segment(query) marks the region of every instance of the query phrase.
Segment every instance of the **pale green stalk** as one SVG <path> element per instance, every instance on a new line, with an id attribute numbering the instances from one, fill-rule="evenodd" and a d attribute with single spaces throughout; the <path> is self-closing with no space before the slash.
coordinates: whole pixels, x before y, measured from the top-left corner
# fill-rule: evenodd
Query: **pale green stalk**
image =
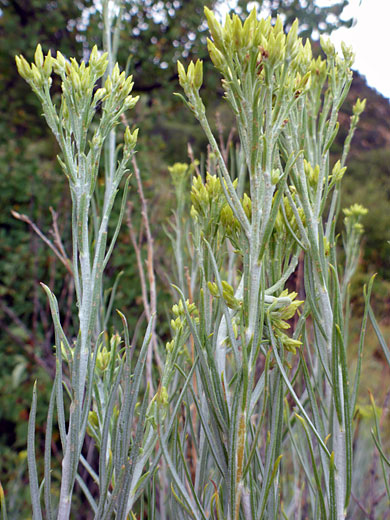
<path id="1" fill-rule="evenodd" d="M 58 52 L 56 60 L 49 55 L 44 56 L 39 45 L 35 54 L 35 63 L 30 67 L 22 56 L 17 58 L 18 69 L 42 102 L 45 117 L 58 141 L 63 158 L 60 162 L 69 181 L 73 205 L 72 216 L 73 266 L 78 307 L 79 331 L 75 345 L 71 347 L 63 332 L 59 319 L 56 298 L 46 286 L 55 325 L 59 375 L 56 401 L 59 412 L 61 435 L 64 451 L 60 495 L 57 515 L 59 519 L 69 518 L 73 491 L 80 455 L 84 440 L 91 397 L 97 348 L 93 346 L 97 339 L 95 331 L 99 312 L 103 270 L 113 247 L 106 249 L 108 222 L 115 198 L 136 141 L 136 135 L 126 131 L 123 157 L 111 176 L 111 180 L 105 187 L 104 205 L 96 228 L 97 232 L 92 241 L 89 218 L 103 144 L 123 112 L 135 104 L 137 100 L 129 95 L 132 87 L 131 80 L 119 75 L 119 69 L 114 69 L 106 81 L 104 90 L 94 92 L 95 82 L 102 77 L 107 66 L 106 55 L 99 57 L 96 48 L 92 51 L 88 67 L 73 60 L 71 64 Z M 62 417 L 64 404 L 60 391 L 61 381 L 61 355 L 63 348 L 69 363 L 71 402 L 69 413 L 69 424 L 66 433 Z M 62 97 L 59 113 L 50 96 L 51 75 L 53 67 L 62 80 Z M 88 134 L 97 104 L 102 98 L 102 117 L 92 136 Z M 51 508 L 48 491 L 46 503 Z"/>

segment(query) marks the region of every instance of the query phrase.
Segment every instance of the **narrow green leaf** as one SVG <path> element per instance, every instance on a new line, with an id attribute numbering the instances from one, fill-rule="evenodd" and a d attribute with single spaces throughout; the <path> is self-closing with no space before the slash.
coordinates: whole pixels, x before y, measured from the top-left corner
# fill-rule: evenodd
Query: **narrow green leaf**
<path id="1" fill-rule="evenodd" d="M 368 304 L 368 311 L 371 322 L 380 344 L 388 364 L 390 367 L 390 350 L 386 343 L 386 342 L 381 332 L 378 324 L 372 309 L 369 303 Z"/>
<path id="2" fill-rule="evenodd" d="M 260 518 L 264 517 L 263 516 L 265 506 L 271 487 L 272 484 L 276 476 L 277 471 L 279 467 L 279 465 L 283 456 L 281 453 L 276 460 L 273 467 L 272 472 L 267 482 L 267 485 L 265 489 L 263 506 L 261 510 Z"/>
<path id="3" fill-rule="evenodd" d="M 105 311 L 104 321 L 103 326 L 103 330 L 107 330 L 108 324 L 111 314 L 119 282 L 124 273 L 124 271 L 120 271 L 116 277 L 113 286 L 112 285 L 109 301 Z"/>
<path id="4" fill-rule="evenodd" d="M 113 467 L 112 463 L 107 466 L 107 461 L 109 437 L 109 431 L 115 403 L 117 398 L 118 388 L 122 377 L 123 367 L 123 361 L 122 361 L 110 392 L 105 414 L 104 417 L 101 438 L 101 443 L 99 459 L 99 473 L 98 478 L 100 495 L 97 510 L 97 518 L 103 514 L 104 506 L 108 496 L 108 491 L 112 476 L 113 471 Z"/>
<path id="5" fill-rule="evenodd" d="M 364 287 L 363 291 L 364 297 L 364 311 L 363 315 L 362 324 L 360 331 L 358 354 L 356 371 L 353 386 L 351 398 L 351 414 L 353 415 L 355 412 L 356 402 L 360 379 L 361 369 L 362 369 L 363 353 L 364 339 L 366 334 L 367 326 L 367 318 L 369 314 L 370 306 L 370 302 L 372 287 L 375 279 L 375 275 L 370 278 L 370 280 L 368 284 L 368 288 Z M 389 356 L 388 362 L 390 367 L 390 351 Z M 373 324 L 374 329 L 375 331 L 375 327 Z"/>
<path id="6" fill-rule="evenodd" d="M 35 424 L 37 405 L 37 399 L 36 382 L 34 383 L 33 392 L 32 403 L 29 418 L 28 427 L 27 450 L 28 469 L 29 477 L 30 491 L 32 506 L 33 520 L 42 520 L 42 512 L 40 502 L 40 498 L 38 478 L 35 451 Z"/>
<path id="7" fill-rule="evenodd" d="M 268 325 L 271 332 L 271 343 L 273 352 L 279 369 L 286 385 L 293 398 L 297 405 L 310 428 L 316 437 L 321 447 L 324 451 L 326 455 L 330 458 L 330 454 L 321 436 L 308 416 L 300 400 L 291 385 L 288 377 L 285 371 L 282 363 L 279 356 L 275 339 L 272 332 L 272 326 L 268 317 Z"/>
<path id="8" fill-rule="evenodd" d="M 236 504 L 238 488 L 237 478 L 237 464 L 238 442 L 238 435 L 240 415 L 240 403 L 242 395 L 242 370 L 239 371 L 237 383 L 237 391 L 234 393 L 233 398 L 229 428 L 228 459 L 228 480 L 227 478 L 230 507 L 230 514 L 231 518 L 236 518 Z"/>
<path id="9" fill-rule="evenodd" d="M 120 211 L 117 222 L 113 237 L 112 236 L 111 242 L 107 251 L 104 258 L 103 265 L 103 270 L 105 269 L 108 262 L 110 258 L 116 242 L 122 223 L 126 204 L 129 187 L 130 177 L 131 179 L 131 174 L 127 176 L 124 188 L 120 209 Z"/>
<path id="10" fill-rule="evenodd" d="M 88 487 L 79 474 L 76 475 L 76 480 L 84 494 L 87 499 L 89 504 L 91 507 L 92 511 L 96 514 L 97 510 L 97 506 L 95 501 Z"/>
<path id="11" fill-rule="evenodd" d="M 128 516 L 129 512 L 127 507 L 135 466 L 137 462 L 142 444 L 145 427 L 147 406 L 149 401 L 149 388 L 147 388 L 144 395 L 139 411 L 137 425 L 134 438 L 127 459 L 124 463 L 125 465 L 125 469 L 123 482 L 119 490 L 119 493 L 117 505 L 117 518 L 125 520 Z M 131 429 L 135 418 L 132 416 L 128 424 L 128 428 Z"/>
<path id="12" fill-rule="evenodd" d="M 381 467 L 387 496 L 390 501 L 390 486 L 388 476 L 386 473 L 385 464 L 388 460 L 384 455 L 382 445 L 381 435 L 379 422 L 378 417 L 378 412 L 373 395 L 369 391 L 369 395 L 374 415 L 375 435 L 373 431 L 371 432 L 375 443 L 378 449 L 380 456 Z"/>
<path id="13" fill-rule="evenodd" d="M 371 430 L 371 434 L 373 438 L 375 444 L 384 463 L 390 468 L 390 459 L 388 459 L 383 450 L 383 448 L 379 440 L 375 434 L 373 430 Z"/>
<path id="14" fill-rule="evenodd" d="M 327 520 L 326 510 L 324 498 L 323 493 L 323 488 L 321 480 L 320 475 L 317 468 L 317 462 L 314 455 L 314 451 L 311 438 L 305 421 L 302 417 L 297 414 L 295 414 L 297 418 L 303 426 L 307 440 L 311 458 L 313 471 L 315 480 L 317 487 L 317 496 L 319 500 L 321 517 L 322 520 Z"/>
<path id="15" fill-rule="evenodd" d="M 208 241 L 204 237 L 204 241 L 208 249 L 213 270 L 216 281 L 221 298 L 220 299 L 228 330 L 229 338 L 233 349 L 237 370 L 240 366 L 240 357 L 238 351 L 237 342 L 233 331 L 231 319 L 228 308 L 222 296 L 223 290 L 222 283 L 219 271 L 216 260 L 211 247 Z"/>
<path id="16" fill-rule="evenodd" d="M 61 326 L 57 300 L 55 296 L 52 292 L 49 287 L 42 283 L 41 284 L 48 297 L 50 308 L 56 335 L 56 342 L 57 348 L 60 348 L 62 342 L 67 352 L 71 352 L 70 346 L 65 334 Z"/>
<path id="17" fill-rule="evenodd" d="M 329 520 L 338 520 L 337 511 L 336 501 L 335 480 L 335 473 L 334 452 L 332 452 L 330 457 L 329 466 L 329 487 L 330 491 L 329 502 Z"/>
<path id="18" fill-rule="evenodd" d="M 179 491 L 181 495 L 181 500 L 178 496 L 179 503 L 182 503 L 186 510 L 196 520 L 201 519 L 206 520 L 207 518 L 203 508 L 198 508 L 195 504 L 191 499 L 184 484 L 176 470 L 176 466 L 171 459 L 164 435 L 161 430 L 162 426 L 160 420 L 159 407 L 157 412 L 158 422 L 158 436 L 160 441 L 162 452 L 167 463 L 168 467 L 173 479 L 173 482 Z M 177 496 L 172 486 L 172 490 L 175 496 Z"/>
<path id="19" fill-rule="evenodd" d="M 213 416 L 217 422 L 218 428 L 225 433 L 227 430 L 226 420 L 222 415 L 221 409 L 216 405 L 217 399 L 213 382 L 210 376 L 210 372 L 208 362 L 202 344 L 188 310 L 184 296 L 181 290 L 176 286 L 172 284 L 172 286 L 179 294 L 181 296 L 186 315 L 187 321 L 192 335 L 194 339 L 194 344 L 197 350 L 199 358 L 203 380 L 203 385 L 208 405 Z M 220 384 L 220 379 L 218 374 L 216 380 L 214 377 L 214 382 Z"/>
<path id="20" fill-rule="evenodd" d="M 337 122 L 333 131 L 330 137 L 325 145 L 323 150 L 322 153 L 324 155 L 328 152 L 334 140 L 337 135 L 339 127 L 339 123 Z"/>
<path id="21" fill-rule="evenodd" d="M 57 375 L 56 375 L 51 393 L 46 424 L 45 440 L 44 463 L 44 495 L 46 515 L 49 520 L 54 520 L 54 514 L 51 502 L 51 447 L 52 437 L 53 417 L 54 413 L 57 379 Z"/>

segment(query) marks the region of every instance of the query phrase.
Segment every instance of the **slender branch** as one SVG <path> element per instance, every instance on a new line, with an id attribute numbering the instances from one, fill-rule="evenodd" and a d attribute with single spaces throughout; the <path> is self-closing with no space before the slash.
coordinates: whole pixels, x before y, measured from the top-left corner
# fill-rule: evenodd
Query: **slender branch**
<path id="1" fill-rule="evenodd" d="M 351 494 L 352 498 L 355 502 L 359 508 L 363 513 L 369 520 L 371 519 L 371 515 L 370 514 L 365 508 L 358 498 L 357 498 L 353 492 Z"/>
<path id="2" fill-rule="evenodd" d="M 129 235 L 135 252 L 138 271 L 139 273 L 141 288 L 143 304 L 145 312 L 147 319 L 150 319 L 151 314 L 150 311 L 150 307 L 148 297 L 145 274 L 142 261 L 141 252 L 137 239 L 135 235 L 134 227 L 132 221 L 132 215 L 133 205 L 130 201 L 127 203 L 126 216 L 126 221 L 129 232 Z"/>
<path id="3" fill-rule="evenodd" d="M 64 258 L 66 258 L 69 263 L 70 263 L 70 261 L 67 254 L 66 253 L 59 231 L 58 224 L 58 215 L 56 211 L 50 206 L 49 209 L 51 213 L 52 217 L 53 226 L 52 229 L 52 233 L 54 237 L 54 242 Z"/>
<path id="4" fill-rule="evenodd" d="M 62 247 L 59 249 L 39 228 L 27 215 L 19 213 L 11 209 L 12 216 L 16 219 L 24 222 L 28 224 L 33 230 L 43 241 L 52 250 L 62 263 L 70 274 L 73 275 L 73 272 L 70 261 Z M 53 219 L 53 226 L 55 238 L 57 235 L 55 234 L 59 231 L 56 232 L 56 222 L 55 225 Z"/>

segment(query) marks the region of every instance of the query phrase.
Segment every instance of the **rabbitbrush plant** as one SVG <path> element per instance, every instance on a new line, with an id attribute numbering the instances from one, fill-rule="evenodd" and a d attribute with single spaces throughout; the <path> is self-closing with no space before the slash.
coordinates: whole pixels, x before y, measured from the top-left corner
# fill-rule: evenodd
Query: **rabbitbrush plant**
<path id="1" fill-rule="evenodd" d="M 106 45 L 112 52 L 101 54 L 95 46 L 90 55 L 88 64 L 72 59 L 68 62 L 59 51 L 54 59 L 49 52 L 45 57 L 39 44 L 35 53 L 35 63 L 29 64 L 22 55 L 16 61 L 20 74 L 30 85 L 42 104 L 43 114 L 58 143 L 61 153 L 59 161 L 68 180 L 72 201 L 72 241 L 73 253 L 71 269 L 74 277 L 79 329 L 75 342 L 66 337 L 60 324 L 60 310 L 55 296 L 48 287 L 43 286 L 49 299 L 55 329 L 57 370 L 51 397 L 47 420 L 44 462 L 44 481 L 39 485 L 34 449 L 35 416 L 37 397 L 34 389 L 29 425 L 28 444 L 28 458 L 33 517 L 42 519 L 41 490 L 42 485 L 46 517 L 64 519 L 70 516 L 74 486 L 76 480 L 84 492 L 97 518 L 108 518 L 115 512 L 118 518 L 125 517 L 131 508 L 133 495 L 149 452 L 140 453 L 140 445 L 145 427 L 144 421 L 148 402 L 148 390 L 143 388 L 144 397 L 136 418 L 136 410 L 140 388 L 141 377 L 149 342 L 153 316 L 134 367 L 124 316 L 125 336 L 124 347 L 118 337 L 107 339 L 102 328 L 105 317 L 102 311 L 102 277 L 118 235 L 126 201 L 129 182 L 127 167 L 134 153 L 138 130 L 125 129 L 123 146 L 120 155 L 116 149 L 114 129 L 123 114 L 135 106 L 137 99 L 131 95 L 133 82 L 112 60 L 116 33 L 112 36 L 107 1 L 104 10 L 107 32 Z M 51 488 L 51 455 L 52 425 L 56 409 L 63 453 L 60 493 L 58 503 L 54 505 Z M 100 454 L 98 474 L 81 455 L 88 424 Z M 121 213 L 113 235 L 108 243 L 108 224 L 115 199 L 124 179 Z M 80 461 L 100 490 L 96 501 L 78 473 Z M 102 151 L 105 155 L 104 193 L 100 200 L 96 195 Z M 59 76 L 61 81 L 61 99 L 56 105 L 50 91 L 53 73 Z M 135 438 L 131 435 L 133 427 L 137 428 Z M 67 369 L 65 379 L 63 367 L 64 362 Z"/>
<path id="2" fill-rule="evenodd" d="M 170 168 L 178 203 L 170 234 L 175 257 L 175 303 L 172 308 L 171 339 L 159 349 L 164 364 L 154 383 L 158 392 L 151 398 L 143 371 L 154 325 L 152 315 L 140 350 L 134 351 L 123 314 L 123 338 L 106 334 L 102 294 L 103 274 L 118 235 L 126 201 L 128 177 L 123 188 L 121 214 L 114 233 L 108 243 L 108 224 L 112 207 L 136 145 L 137 131 L 126 128 L 122 150 L 116 147 L 115 125 L 138 100 L 131 95 L 132 80 L 114 64 L 119 25 L 112 35 L 107 1 L 104 5 L 107 56 L 93 49 L 88 64 L 44 54 L 38 45 L 33 65 L 18 56 L 17 67 L 41 101 L 44 115 L 62 152 L 59 159 L 69 183 L 72 200 L 72 270 L 75 281 L 79 331 L 74 341 L 63 334 L 56 297 L 46 286 L 56 333 L 56 374 L 47 418 L 43 481 L 39 483 L 34 444 L 36 397 L 34 389 L 28 436 L 29 475 L 34 519 L 47 518 L 69 519 L 75 482 L 79 484 L 96 519 L 142 517 L 168 519 L 186 518 L 253 519 L 304 518 L 341 519 L 347 516 L 352 487 L 354 418 L 371 284 L 365 292 L 366 310 L 363 319 L 356 373 L 351 375 L 348 364 L 349 283 L 357 264 L 364 209 L 356 204 L 345 211 L 345 232 L 341 240 L 334 232 L 340 209 L 340 190 L 347 154 L 364 102 L 357 100 L 341 158 L 331 166 L 329 152 L 338 130 L 337 114 L 351 84 L 353 53 L 346 45 L 340 58 L 329 41 L 320 40 L 325 56 L 313 57 L 311 45 L 300 40 L 296 21 L 285 35 L 282 21 L 258 20 L 254 9 L 243 25 L 238 16 L 227 17 L 223 27 L 206 7 L 205 11 L 212 38 L 207 41 L 211 59 L 221 75 L 225 96 L 235 118 L 238 135 L 236 149 L 224 150 L 213 135 L 199 91 L 204 80 L 201 60 L 186 68 L 178 62 L 179 80 L 185 94 L 184 101 L 205 131 L 210 147 L 206 171 L 195 159 L 191 165 L 176 164 Z M 63 454 L 60 495 L 57 504 L 51 488 L 51 442 L 54 418 L 57 414 Z M 94 439 L 99 455 L 93 466 L 81 454 L 87 432 Z M 95 196 L 102 151 L 105 155 L 103 203 Z M 61 99 L 56 105 L 50 91 L 52 71 L 61 78 Z M 290 285 L 299 265 L 304 275 L 299 297 Z M 93 491 L 79 473 L 83 466 L 96 485 Z M 336 256 L 342 239 L 346 264 L 341 267 Z"/>
<path id="3" fill-rule="evenodd" d="M 199 91 L 202 85 L 202 61 L 191 62 L 187 70 L 178 62 L 179 81 L 186 95 L 185 103 L 197 118 L 208 139 L 215 171 L 194 177 L 191 190 L 192 242 L 187 252 L 192 266 L 190 290 L 181 286 L 179 316 L 173 324 L 175 336 L 168 349 L 183 348 L 183 340 L 189 333 L 195 371 L 185 398 L 186 405 L 179 431 L 162 450 L 172 474 L 179 507 L 172 505 L 172 516 L 235 518 L 344 518 L 350 501 L 353 463 L 353 420 L 360 370 L 364 320 L 356 375 L 351 379 L 347 361 L 349 301 L 347 288 L 357 262 L 363 208 L 356 205 L 345 211 L 345 268 L 338 266 L 335 226 L 340 206 L 340 185 L 346 170 L 345 160 L 364 102 L 357 100 L 341 158 L 331 168 L 329 151 L 338 131 L 337 113 L 351 85 L 352 50 L 343 45 L 343 57 L 339 57 L 330 41 L 320 40 L 325 57 L 314 58 L 309 40 L 304 44 L 297 35 L 297 21 L 285 35 L 282 21 L 258 20 L 254 9 L 243 25 L 238 16 L 227 17 L 223 27 L 206 7 L 206 14 L 212 39 L 207 40 L 210 57 L 221 75 L 226 99 L 234 115 L 239 138 L 238 157 L 229 165 L 211 130 Z M 304 296 L 302 301 L 285 286 L 297 267 L 299 258 L 304 269 Z M 287 333 L 294 318 L 294 332 Z"/>

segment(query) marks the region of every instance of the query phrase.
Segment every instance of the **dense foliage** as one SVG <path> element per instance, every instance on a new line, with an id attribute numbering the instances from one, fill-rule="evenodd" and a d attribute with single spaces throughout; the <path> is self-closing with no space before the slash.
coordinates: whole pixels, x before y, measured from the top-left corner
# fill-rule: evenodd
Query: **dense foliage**
<path id="1" fill-rule="evenodd" d="M 41 280 L 49 281 L 50 287 L 59 297 L 65 332 L 71 336 L 74 332 L 74 293 L 67 270 L 25 222 L 15 220 L 10 211 L 26 214 L 53 240 L 49 230 L 53 220 L 48 211 L 48 199 L 58 215 L 59 233 L 68 249 L 70 245 L 70 221 L 63 217 L 69 212 L 66 184 L 56 160 L 59 149 L 42 122 L 38 103 L 26 85 L 17 78 L 13 55 L 22 53 L 31 59 L 38 35 L 45 51 L 59 49 L 67 56 L 83 56 L 94 43 L 101 45 L 100 13 L 93 8 L 92 2 L 13 2 L 2 0 L 1 5 L 0 28 L 1 83 L 7 95 L 1 99 L 0 198 L 3 210 L 0 220 L 1 261 L 0 270 L 0 323 L 4 332 L 0 340 L 0 380 L 4 402 L 1 406 L 0 425 L 7 434 L 1 441 L 2 471 L 7 481 L 25 481 L 25 446 L 32 380 L 38 376 L 42 382 L 55 372 L 51 356 L 54 337 L 49 315 L 49 308 L 39 284 Z M 150 2 L 124 2 L 123 7 L 118 58 L 123 67 L 128 66 L 135 76 L 137 90 L 142 96 L 134 119 L 142 131 L 139 146 L 139 162 L 146 175 L 146 194 L 157 202 L 151 218 L 156 224 L 167 218 L 174 198 L 169 194 L 167 165 L 186 158 L 186 143 L 191 140 L 197 157 L 206 144 L 205 139 L 191 117 L 170 94 L 178 88 L 174 66 L 176 59 L 194 56 L 204 58 L 206 26 L 203 21 L 203 2 Z M 367 234 L 362 273 L 377 271 L 385 278 L 389 275 L 389 248 L 383 216 L 389 203 L 388 172 L 388 128 L 378 133 L 377 112 L 383 118 L 388 112 L 388 102 L 371 91 L 367 110 L 352 146 L 352 159 L 349 163 L 344 185 L 345 205 L 358 201 L 371 209 L 364 221 Z M 138 316 L 135 304 L 140 298 L 141 289 L 136 278 L 136 264 L 127 231 L 124 231 L 108 266 L 106 289 L 112 286 L 111 277 L 121 269 L 124 273 L 116 295 L 116 305 L 125 311 L 133 329 Z M 302 14 L 300 1 L 282 5 L 278 2 L 262 2 L 273 17 L 284 8 L 288 27 L 297 15 L 304 22 L 302 35 L 310 35 L 315 26 L 326 32 L 336 28 L 345 1 L 328 10 L 321 10 L 311 1 Z M 208 62 L 204 92 L 212 110 L 219 109 L 223 120 L 230 124 L 231 120 L 219 103 L 221 90 L 210 62 Z M 358 78 L 357 89 L 353 86 L 340 121 L 340 143 L 333 146 L 336 153 L 340 148 L 356 97 L 368 97 L 364 81 Z M 161 259 L 169 255 L 163 235 L 157 232 L 155 245 Z M 42 423 L 48 400 L 48 396 L 39 401 L 37 423 Z M 388 303 L 388 294 L 381 284 L 383 296 L 379 308 L 384 312 Z M 59 93 L 59 84 L 53 84 L 53 91 Z M 119 215 L 119 206 L 114 206 L 114 216 Z M 40 383 L 39 390 L 44 393 L 45 384 Z M 139 223 L 134 210 L 135 226 Z M 245 1 L 238 4 L 245 10 Z M 15 504 L 16 515 L 20 504 Z"/>

